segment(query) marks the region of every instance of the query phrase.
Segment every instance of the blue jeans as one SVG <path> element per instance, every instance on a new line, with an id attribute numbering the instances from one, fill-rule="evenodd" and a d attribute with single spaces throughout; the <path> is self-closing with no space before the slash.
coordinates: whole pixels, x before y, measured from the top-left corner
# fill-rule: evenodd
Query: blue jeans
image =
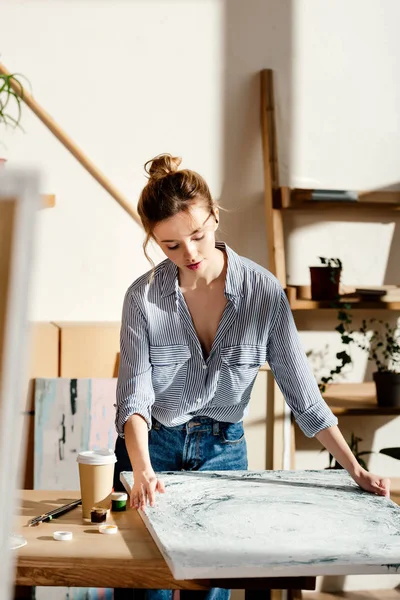
<path id="1" fill-rule="evenodd" d="M 152 429 L 149 433 L 149 451 L 153 469 L 157 472 L 186 470 L 190 471 L 247 470 L 247 452 L 242 423 L 232 423 L 219 422 L 207 417 L 198 417 L 193 419 L 186 424 L 174 427 L 166 427 L 154 420 Z M 125 444 L 123 438 L 118 438 L 116 444 L 116 452 L 117 460 L 114 476 L 114 490 L 123 490 L 119 477 L 120 472 L 132 470 Z M 230 590 L 219 588 L 214 588 L 208 591 L 181 591 L 181 600 L 228 600 L 230 596 Z M 134 598 L 146 600 L 172 600 L 172 590 L 147 590 L 141 594 L 137 589 Z"/>

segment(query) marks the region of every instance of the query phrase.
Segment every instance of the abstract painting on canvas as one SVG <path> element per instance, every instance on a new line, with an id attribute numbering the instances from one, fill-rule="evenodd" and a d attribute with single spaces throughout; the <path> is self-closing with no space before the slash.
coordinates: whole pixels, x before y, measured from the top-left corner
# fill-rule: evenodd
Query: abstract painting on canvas
<path id="1" fill-rule="evenodd" d="M 34 488 L 45 490 L 79 490 L 79 474 L 76 459 L 78 453 L 82 450 L 114 447 L 117 434 L 114 426 L 115 414 L 116 379 L 77 379 L 59 378 L 55 379 L 35 379 L 35 417 Z M 55 588 L 37 587 L 35 596 L 36 600 L 113 600 L 113 589 L 81 588 Z"/>

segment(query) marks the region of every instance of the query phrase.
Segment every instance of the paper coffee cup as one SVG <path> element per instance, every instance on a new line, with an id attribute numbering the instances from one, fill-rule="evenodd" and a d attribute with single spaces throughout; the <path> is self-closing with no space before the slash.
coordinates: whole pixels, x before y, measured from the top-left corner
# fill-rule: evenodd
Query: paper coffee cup
<path id="1" fill-rule="evenodd" d="M 90 519 L 90 514 L 93 507 L 100 507 L 109 508 L 113 484 L 114 465 L 117 459 L 112 449 L 101 449 L 81 452 L 78 454 L 77 461 L 79 465 L 79 470 L 80 484 L 82 503 L 82 515 L 84 519 Z"/>

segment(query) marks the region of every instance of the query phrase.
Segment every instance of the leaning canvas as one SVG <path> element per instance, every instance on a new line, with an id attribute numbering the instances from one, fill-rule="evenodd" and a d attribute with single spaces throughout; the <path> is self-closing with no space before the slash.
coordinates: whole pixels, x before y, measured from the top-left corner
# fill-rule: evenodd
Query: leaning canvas
<path id="1" fill-rule="evenodd" d="M 34 488 L 45 490 L 79 490 L 79 474 L 76 460 L 77 454 L 80 450 L 103 448 L 115 448 L 116 432 L 114 423 L 115 415 L 116 379 L 70 379 L 66 378 L 48 379 L 41 378 L 35 380 L 35 429 L 34 460 Z M 81 588 L 55 588 L 37 587 L 35 596 L 36 600 L 113 600 L 113 589 Z"/>
<path id="2" fill-rule="evenodd" d="M 80 450 L 104 448 L 114 448 L 116 437 L 114 421 L 115 411 L 116 379 L 70 379 L 66 378 L 48 379 L 41 378 L 35 381 L 35 433 L 34 456 L 34 489 L 55 490 L 79 490 L 79 479 L 76 458 Z"/>
<path id="3" fill-rule="evenodd" d="M 250 577 L 298 576 L 395 573 L 400 571 L 400 507 L 389 499 L 370 494 L 360 489 L 345 471 L 326 470 L 322 471 L 274 471 L 188 472 L 166 473 L 161 475 L 166 485 L 166 493 L 157 497 L 157 506 L 139 512 L 176 579 Z M 129 493 L 133 484 L 132 472 L 123 472 L 120 479 Z"/>

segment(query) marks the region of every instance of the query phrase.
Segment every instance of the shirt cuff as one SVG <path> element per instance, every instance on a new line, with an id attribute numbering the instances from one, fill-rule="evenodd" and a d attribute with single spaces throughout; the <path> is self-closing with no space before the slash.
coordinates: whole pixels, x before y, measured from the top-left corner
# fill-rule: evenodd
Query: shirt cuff
<path id="1" fill-rule="evenodd" d="M 294 413 L 295 419 L 301 429 L 306 436 L 307 437 L 312 438 L 313 437 L 322 430 L 338 424 L 338 420 L 326 403 L 323 400 L 309 407 L 306 411 L 301 414 Z"/>
<path id="2" fill-rule="evenodd" d="M 124 430 L 124 426 L 126 422 L 132 415 L 137 414 L 143 417 L 147 424 L 148 430 L 150 432 L 152 425 L 151 412 L 149 407 L 149 410 L 143 410 L 139 408 L 135 408 L 131 406 L 124 408 L 117 408 L 115 423 L 117 432 L 120 438 L 125 438 Z"/>

